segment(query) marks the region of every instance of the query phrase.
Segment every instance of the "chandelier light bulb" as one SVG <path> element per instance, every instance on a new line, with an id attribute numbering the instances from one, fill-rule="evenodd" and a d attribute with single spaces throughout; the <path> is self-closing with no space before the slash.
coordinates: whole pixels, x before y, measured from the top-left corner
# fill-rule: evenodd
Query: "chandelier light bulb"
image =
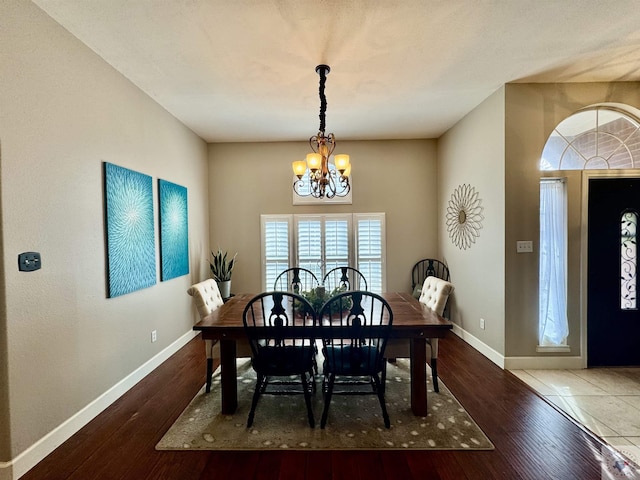
<path id="1" fill-rule="evenodd" d="M 336 169 L 343 175 L 347 168 L 350 164 L 349 159 L 349 155 L 343 154 L 338 154 L 334 156 L 334 160 Z"/>
<path id="2" fill-rule="evenodd" d="M 292 166 L 294 173 L 298 178 L 298 179 L 302 179 L 302 177 L 305 173 L 307 168 L 307 162 L 304 160 L 300 160 L 292 162 Z"/>
<path id="3" fill-rule="evenodd" d="M 307 161 L 306 162 L 309 169 L 313 172 L 317 171 L 321 166 L 322 162 L 322 158 L 321 154 L 317 153 L 309 153 L 306 157 Z"/>

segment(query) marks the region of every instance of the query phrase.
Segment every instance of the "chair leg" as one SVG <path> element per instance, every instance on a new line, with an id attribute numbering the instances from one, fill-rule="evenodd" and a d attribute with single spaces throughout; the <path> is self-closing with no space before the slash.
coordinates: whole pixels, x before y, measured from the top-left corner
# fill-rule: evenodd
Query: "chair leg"
<path id="1" fill-rule="evenodd" d="M 209 393 L 211 388 L 212 381 L 213 365 L 213 358 L 207 358 L 206 366 L 206 393 Z"/>
<path id="2" fill-rule="evenodd" d="M 304 391 L 304 397 L 307 409 L 308 417 L 309 424 L 311 428 L 315 428 L 315 421 L 312 408 L 311 401 L 310 385 L 308 384 L 307 375 L 306 373 L 302 373 L 301 378 Z"/>
<path id="3" fill-rule="evenodd" d="M 308 372 L 310 377 L 309 380 L 311 393 L 315 394 L 316 390 L 316 380 L 315 373 L 316 373 L 313 368 Z"/>
<path id="4" fill-rule="evenodd" d="M 260 384 L 260 393 L 264 393 L 266 390 L 268 382 L 268 377 L 263 375 L 262 377 L 262 381 Z"/>
<path id="5" fill-rule="evenodd" d="M 258 373 L 258 376 L 255 388 L 250 411 L 247 422 L 247 428 L 251 427 L 253 423 L 255 412 L 258 402 L 262 389 L 263 382 L 266 383 L 265 380 L 264 375 Z"/>
<path id="6" fill-rule="evenodd" d="M 437 373 L 437 359 L 432 357 L 431 362 L 432 375 L 434 391 L 439 392 L 438 380 Z"/>
<path id="7" fill-rule="evenodd" d="M 381 381 L 377 374 L 372 376 L 372 377 L 377 387 L 377 394 L 382 411 L 384 423 L 386 428 L 390 428 L 390 421 L 386 406 L 383 387 L 381 385 Z"/>
<path id="8" fill-rule="evenodd" d="M 330 404 L 334 385 L 335 378 L 335 374 L 332 373 L 328 375 L 329 378 L 327 383 L 326 392 L 324 398 L 324 405 L 323 412 L 321 420 L 321 429 L 324 429 L 326 425 L 328 414 Z"/>

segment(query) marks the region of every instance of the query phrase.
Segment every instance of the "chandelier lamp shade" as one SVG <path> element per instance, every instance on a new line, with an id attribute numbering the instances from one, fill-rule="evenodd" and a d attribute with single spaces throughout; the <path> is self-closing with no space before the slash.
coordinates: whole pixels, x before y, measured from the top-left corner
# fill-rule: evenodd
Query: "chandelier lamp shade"
<path id="1" fill-rule="evenodd" d="M 336 146 L 336 139 L 333 133 L 325 134 L 325 118 L 327 102 L 324 91 L 325 89 L 326 77 L 330 71 L 330 67 L 322 64 L 317 66 L 315 70 L 319 74 L 320 120 L 319 132 L 308 140 L 313 153 L 308 153 L 305 160 L 292 161 L 292 168 L 297 179 L 293 185 L 294 192 L 301 197 L 311 196 L 320 199 L 346 196 L 351 188 L 349 179 L 351 170 L 349 155 L 343 154 L 337 154 L 330 160 Z"/>

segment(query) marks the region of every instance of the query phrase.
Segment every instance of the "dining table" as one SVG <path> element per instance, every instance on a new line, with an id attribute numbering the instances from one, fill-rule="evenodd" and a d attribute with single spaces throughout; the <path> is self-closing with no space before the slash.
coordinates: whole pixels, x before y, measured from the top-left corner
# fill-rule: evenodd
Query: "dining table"
<path id="1" fill-rule="evenodd" d="M 390 338 L 406 339 L 410 340 L 411 407 L 415 416 L 426 416 L 428 412 L 427 401 L 427 349 L 425 338 L 443 338 L 452 327 L 452 323 L 438 314 L 406 292 L 392 292 L 380 294 L 389 303 L 393 316 Z M 244 307 L 255 294 L 243 293 L 234 295 L 220 307 L 194 325 L 193 329 L 200 332 L 203 340 L 220 341 L 221 392 L 221 413 L 232 414 L 236 411 L 238 403 L 236 357 L 238 342 L 247 342 L 243 322 Z"/>

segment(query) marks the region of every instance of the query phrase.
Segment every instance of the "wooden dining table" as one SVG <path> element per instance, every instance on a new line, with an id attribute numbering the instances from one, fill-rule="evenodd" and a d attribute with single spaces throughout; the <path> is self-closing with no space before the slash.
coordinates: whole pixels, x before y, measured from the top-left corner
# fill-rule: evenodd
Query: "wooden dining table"
<path id="1" fill-rule="evenodd" d="M 452 323 L 442 317 L 416 299 L 410 293 L 396 292 L 381 295 L 389 304 L 393 313 L 393 320 L 390 338 L 405 338 L 410 340 L 411 409 L 416 416 L 427 416 L 427 401 L 426 338 L 443 338 L 452 327 Z M 221 408 L 223 414 L 233 414 L 238 406 L 236 360 L 237 342 L 246 340 L 242 317 L 245 306 L 255 294 L 236 294 L 223 305 L 196 324 L 193 329 L 200 332 L 203 340 L 216 340 L 220 342 L 221 390 L 222 399 Z"/>

